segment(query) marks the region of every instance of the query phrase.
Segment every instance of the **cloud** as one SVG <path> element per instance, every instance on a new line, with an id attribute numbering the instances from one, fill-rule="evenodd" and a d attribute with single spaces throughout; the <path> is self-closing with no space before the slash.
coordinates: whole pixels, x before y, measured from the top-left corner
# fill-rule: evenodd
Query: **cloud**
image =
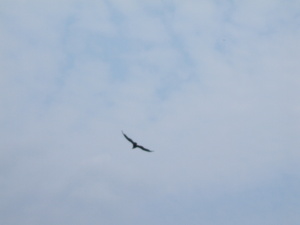
<path id="1" fill-rule="evenodd" d="M 82 224 L 99 222 L 105 224 L 166 224 L 242 224 L 296 224 L 298 205 L 299 137 L 299 110 L 298 103 L 299 89 L 299 60 L 297 3 L 291 2 L 284 5 L 279 1 L 253 2 L 249 3 L 198 1 L 126 1 L 92 1 L 28 2 L 14 0 L 3 2 L 1 26 L 0 63 L 0 87 L 1 179 L 2 187 L 0 207 L 3 213 L 0 220 L 3 224 L 44 224 L 63 223 Z M 155 151 L 151 154 L 131 149 L 130 144 L 121 135 L 122 129 L 133 139 Z"/>

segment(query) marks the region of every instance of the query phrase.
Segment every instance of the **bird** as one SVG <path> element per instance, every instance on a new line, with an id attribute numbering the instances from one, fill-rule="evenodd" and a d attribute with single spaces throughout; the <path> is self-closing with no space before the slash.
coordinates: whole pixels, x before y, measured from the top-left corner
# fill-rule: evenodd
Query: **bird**
<path id="1" fill-rule="evenodd" d="M 153 152 L 153 151 L 143 147 L 144 146 L 139 145 L 131 139 L 122 131 L 122 133 L 127 140 L 133 144 L 133 145 L 132 149 L 137 148 L 139 148 L 145 151 L 149 152 Z"/>

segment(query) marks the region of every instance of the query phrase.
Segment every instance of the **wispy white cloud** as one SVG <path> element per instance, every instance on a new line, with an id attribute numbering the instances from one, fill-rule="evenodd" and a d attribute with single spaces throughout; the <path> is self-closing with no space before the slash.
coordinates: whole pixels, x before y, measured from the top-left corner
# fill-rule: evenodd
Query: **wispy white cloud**
<path id="1" fill-rule="evenodd" d="M 0 70 L 1 177 L 2 189 L 0 206 L 3 212 L 0 221 L 6 224 L 43 224 L 63 223 L 82 224 L 99 222 L 105 224 L 162 224 L 200 224 L 296 224 L 299 218 L 295 212 L 299 209 L 298 199 L 299 141 L 299 68 L 299 5 L 296 0 L 285 3 L 280 1 L 248 2 L 224 1 L 98 1 L 14 1 L 3 1 L 1 9 Z M 156 152 L 149 154 L 133 150 L 121 134 L 122 128 L 131 137 Z"/>

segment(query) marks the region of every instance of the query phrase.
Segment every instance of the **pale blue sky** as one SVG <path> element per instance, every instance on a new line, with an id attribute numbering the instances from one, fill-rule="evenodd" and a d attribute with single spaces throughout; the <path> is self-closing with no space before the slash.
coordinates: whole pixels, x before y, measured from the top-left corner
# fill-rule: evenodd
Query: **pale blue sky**
<path id="1" fill-rule="evenodd" d="M 300 103 L 300 1 L 260 0 L 247 1 L 191 0 L 126 0 L 72 1 L 2 0 L 0 4 L 0 166 L 0 223 L 7 225 L 50 225 L 54 224 L 157 225 L 210 225 L 298 225 L 300 218 L 300 152 Z M 143 145 L 155 151 L 151 153 L 131 149 L 131 145 L 122 137 L 121 130 Z"/>

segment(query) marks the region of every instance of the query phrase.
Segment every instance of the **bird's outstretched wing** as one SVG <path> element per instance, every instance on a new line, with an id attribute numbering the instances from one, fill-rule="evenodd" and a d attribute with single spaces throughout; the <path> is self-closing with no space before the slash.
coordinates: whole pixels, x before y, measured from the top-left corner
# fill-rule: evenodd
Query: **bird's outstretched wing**
<path id="1" fill-rule="evenodd" d="M 133 144 L 133 148 L 136 148 L 137 147 L 145 151 L 150 152 L 154 152 L 150 150 L 143 147 L 144 146 L 139 145 L 131 139 L 122 131 L 122 133 L 127 140 Z"/>
<path id="2" fill-rule="evenodd" d="M 127 140 L 133 144 L 136 143 L 131 139 L 122 131 L 122 133 Z"/>
<path id="3" fill-rule="evenodd" d="M 145 151 L 150 152 L 154 152 L 150 150 L 145 148 L 142 146 L 140 145 L 135 146 Z"/>

